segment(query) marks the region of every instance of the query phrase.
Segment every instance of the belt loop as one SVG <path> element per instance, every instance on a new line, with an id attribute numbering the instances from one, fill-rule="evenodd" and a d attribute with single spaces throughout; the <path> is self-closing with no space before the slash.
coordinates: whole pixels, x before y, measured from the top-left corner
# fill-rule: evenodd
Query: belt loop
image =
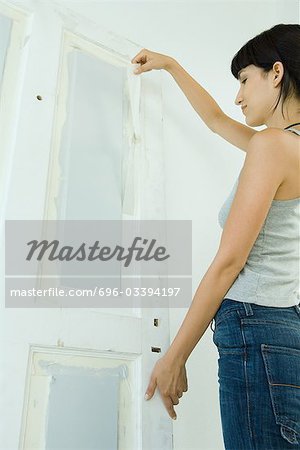
<path id="1" fill-rule="evenodd" d="M 300 302 L 299 304 L 294 306 L 296 311 L 300 318 Z"/>
<path id="2" fill-rule="evenodd" d="M 251 316 L 253 315 L 253 311 L 250 303 L 244 302 L 243 303 L 246 315 L 247 316 Z"/>

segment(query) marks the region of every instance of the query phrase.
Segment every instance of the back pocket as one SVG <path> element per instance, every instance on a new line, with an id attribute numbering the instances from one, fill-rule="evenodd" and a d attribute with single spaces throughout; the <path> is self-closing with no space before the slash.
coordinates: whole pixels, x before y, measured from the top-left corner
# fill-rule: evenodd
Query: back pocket
<path id="1" fill-rule="evenodd" d="M 296 444 L 300 443 L 300 350 L 286 347 L 261 344 L 261 350 L 270 391 L 271 400 L 276 422 L 281 428 L 281 436 L 292 444 Z"/>

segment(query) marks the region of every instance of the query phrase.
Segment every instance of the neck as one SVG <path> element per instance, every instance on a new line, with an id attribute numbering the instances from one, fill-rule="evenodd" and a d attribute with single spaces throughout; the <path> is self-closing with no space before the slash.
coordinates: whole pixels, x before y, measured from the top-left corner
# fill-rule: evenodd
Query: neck
<path id="1" fill-rule="evenodd" d="M 292 97 L 285 108 L 283 108 L 284 118 L 281 111 L 282 109 L 282 103 L 280 102 L 277 107 L 273 115 L 269 117 L 266 122 L 266 126 L 269 127 L 284 129 L 293 124 L 297 124 L 293 128 L 300 130 L 300 124 L 299 126 L 300 118 L 300 102 Z"/>

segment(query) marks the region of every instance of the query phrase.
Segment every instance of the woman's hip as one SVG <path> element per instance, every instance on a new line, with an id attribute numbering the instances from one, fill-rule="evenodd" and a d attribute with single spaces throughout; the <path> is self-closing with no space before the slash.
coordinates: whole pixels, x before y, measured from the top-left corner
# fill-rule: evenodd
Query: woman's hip
<path id="1" fill-rule="evenodd" d="M 213 341 L 219 350 L 234 349 L 244 351 L 245 347 L 258 346 L 261 348 L 261 344 L 270 345 L 287 346 L 293 349 L 300 349 L 300 305 L 283 308 L 258 305 L 253 303 L 240 302 L 225 297 L 212 322 L 214 324 L 213 333 Z"/>
<path id="2" fill-rule="evenodd" d="M 241 450 L 250 448 L 261 449 L 273 448 L 277 449 L 300 448 L 300 309 L 298 305 L 286 308 L 267 307 L 250 303 L 239 302 L 225 298 L 214 319 L 215 325 L 213 336 L 213 341 L 219 351 L 218 368 L 222 425 L 226 449 L 240 448 Z"/>

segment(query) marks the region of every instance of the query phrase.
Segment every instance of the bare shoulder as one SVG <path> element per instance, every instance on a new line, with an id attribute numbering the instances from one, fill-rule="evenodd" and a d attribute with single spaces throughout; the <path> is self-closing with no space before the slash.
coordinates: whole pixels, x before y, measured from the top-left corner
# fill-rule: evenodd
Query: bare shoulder
<path id="1" fill-rule="evenodd" d="M 263 136 L 270 139 L 275 138 L 281 138 L 287 141 L 288 142 L 290 137 L 300 137 L 295 134 L 288 131 L 282 129 L 270 127 L 259 131 L 253 135 L 256 136 Z"/>
<path id="2" fill-rule="evenodd" d="M 300 163 L 299 138 L 296 134 L 275 128 L 268 128 L 258 132 L 251 138 L 247 151 L 247 156 L 252 157 L 258 167 L 265 162 L 268 164 L 269 170 L 278 175 L 282 179 L 274 198 L 276 200 L 287 200 L 292 198 L 299 197 L 299 171 Z"/>
<path id="3" fill-rule="evenodd" d="M 249 150 L 255 151 L 254 148 L 263 149 L 268 152 L 274 156 L 278 155 L 279 159 L 283 157 L 289 160 L 294 158 L 299 151 L 299 138 L 296 134 L 272 127 L 259 131 L 253 135 L 249 142 Z"/>
<path id="4" fill-rule="evenodd" d="M 279 129 L 273 128 L 267 128 L 256 133 L 252 136 L 249 142 L 244 166 L 251 164 L 256 166 L 257 170 L 260 170 L 261 166 L 265 165 L 269 166 L 269 170 L 275 173 L 283 180 L 286 176 L 290 162 L 287 156 L 289 152 L 287 149 L 288 144 L 286 142 L 285 132 Z"/>
<path id="5" fill-rule="evenodd" d="M 269 127 L 269 128 L 264 129 L 259 131 L 253 135 L 253 138 L 269 139 L 289 136 L 290 133 L 287 132 L 283 130 L 282 129 Z"/>

